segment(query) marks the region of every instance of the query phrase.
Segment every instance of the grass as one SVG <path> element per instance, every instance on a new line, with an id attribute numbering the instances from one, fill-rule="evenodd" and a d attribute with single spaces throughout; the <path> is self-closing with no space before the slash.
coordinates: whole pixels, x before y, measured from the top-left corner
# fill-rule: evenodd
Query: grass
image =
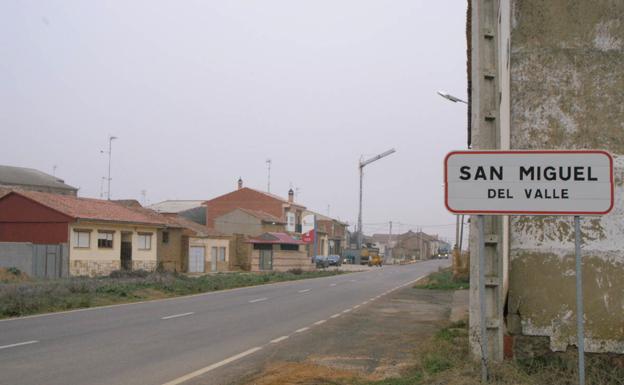
<path id="1" fill-rule="evenodd" d="M 415 352 L 413 364 L 405 370 L 401 377 L 392 378 L 376 381 L 353 380 L 349 382 L 340 382 L 341 385 L 435 385 L 441 384 L 458 385 L 480 385 L 480 365 L 471 359 L 468 344 L 468 329 L 465 322 L 460 322 L 440 330 L 427 341 L 423 341 Z M 577 358 L 574 352 L 553 353 L 526 359 L 510 360 L 490 366 L 490 384 L 503 385 L 577 385 Z M 617 365 L 617 356 L 599 355 L 586 355 L 586 384 L 599 385 L 624 385 L 624 365 Z"/>
<path id="2" fill-rule="evenodd" d="M 173 297 L 242 287 L 342 274 L 336 271 L 320 271 L 306 272 L 302 271 L 257 273 L 225 273 L 195 277 L 171 273 L 150 273 L 143 271 L 129 273 L 115 272 L 108 277 L 96 278 L 79 277 L 53 280 L 41 280 L 33 279 L 16 281 L 0 277 L 0 318 L 12 317 L 114 304 Z"/>
<path id="3" fill-rule="evenodd" d="M 469 277 L 464 277 L 454 278 L 451 269 L 446 269 L 442 269 L 437 272 L 431 274 L 425 279 L 423 283 L 418 283 L 413 288 L 439 290 L 452 290 L 469 289 Z"/>

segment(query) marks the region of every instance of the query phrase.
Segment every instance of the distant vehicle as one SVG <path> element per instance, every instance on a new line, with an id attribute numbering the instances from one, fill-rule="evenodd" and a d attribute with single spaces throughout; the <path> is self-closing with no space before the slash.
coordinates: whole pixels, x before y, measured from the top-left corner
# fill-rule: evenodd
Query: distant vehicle
<path id="1" fill-rule="evenodd" d="M 342 260 L 341 256 L 337 255 L 329 255 L 327 258 L 329 265 L 341 266 L 342 262 Z"/>
<path id="2" fill-rule="evenodd" d="M 375 266 L 382 267 L 382 258 L 377 254 L 373 254 L 375 255 L 371 255 L 368 261 L 368 266 Z"/>
<path id="3" fill-rule="evenodd" d="M 325 268 L 329 267 L 330 263 L 328 257 L 326 256 L 321 255 L 317 255 L 314 259 L 316 267 L 317 268 Z"/>

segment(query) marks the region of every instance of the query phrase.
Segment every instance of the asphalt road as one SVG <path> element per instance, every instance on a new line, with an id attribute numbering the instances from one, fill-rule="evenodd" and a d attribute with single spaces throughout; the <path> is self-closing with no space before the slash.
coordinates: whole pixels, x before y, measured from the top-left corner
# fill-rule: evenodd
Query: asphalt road
<path id="1" fill-rule="evenodd" d="M 155 384 L 192 383 L 194 378 L 209 376 L 211 371 L 249 356 L 262 353 L 263 346 L 279 343 L 294 334 L 303 332 L 339 317 L 355 307 L 364 306 L 376 298 L 448 264 L 448 260 L 432 260 L 411 265 L 389 266 L 366 272 L 209 293 L 179 298 L 53 314 L 0 321 L 0 384 L 63 384 Z"/>

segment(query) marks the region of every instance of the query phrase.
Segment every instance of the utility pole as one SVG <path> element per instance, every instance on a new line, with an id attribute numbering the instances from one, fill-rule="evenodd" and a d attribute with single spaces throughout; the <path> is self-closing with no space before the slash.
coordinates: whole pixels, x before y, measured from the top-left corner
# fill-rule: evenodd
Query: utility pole
<path id="1" fill-rule="evenodd" d="M 389 221 L 389 229 L 388 240 L 386 249 L 387 251 L 386 260 L 388 260 L 392 255 L 392 221 Z"/>
<path id="2" fill-rule="evenodd" d="M 111 165 L 112 145 L 112 141 L 119 138 L 111 135 L 109 137 L 109 144 L 108 151 L 103 151 L 102 149 L 101 153 L 105 153 L 108 154 L 108 168 L 107 187 L 107 199 L 110 200 L 111 192 L 110 188 L 111 180 Z"/>
<path id="3" fill-rule="evenodd" d="M 363 181 L 363 168 L 367 165 L 383 158 L 390 155 L 397 151 L 393 148 L 388 150 L 369 159 L 365 160 L 360 160 L 359 165 L 359 202 L 358 225 L 358 231 L 357 246 L 358 250 L 361 249 L 362 245 L 363 230 L 362 225 L 362 203 Z"/>
<path id="4" fill-rule="evenodd" d="M 53 165 L 53 174 L 51 175 L 55 176 L 56 168 L 57 170 L 57 165 Z"/>
<path id="5" fill-rule="evenodd" d="M 268 174 L 267 177 L 267 192 L 271 193 L 270 192 L 270 184 L 271 172 L 271 168 L 272 160 L 269 158 L 266 159 L 267 169 Z"/>

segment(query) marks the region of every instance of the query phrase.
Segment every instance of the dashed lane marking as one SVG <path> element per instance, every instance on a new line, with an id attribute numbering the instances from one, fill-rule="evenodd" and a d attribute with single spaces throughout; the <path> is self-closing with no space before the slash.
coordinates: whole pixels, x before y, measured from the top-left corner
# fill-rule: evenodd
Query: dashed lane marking
<path id="1" fill-rule="evenodd" d="M 161 317 L 161 320 L 165 320 L 177 318 L 188 316 L 194 314 L 194 312 L 188 312 L 186 313 L 176 314 L 168 316 Z"/>
<path id="2" fill-rule="evenodd" d="M 247 356 L 252 354 L 262 349 L 261 347 L 255 347 L 250 349 L 236 355 L 230 357 L 218 362 L 205 367 L 175 379 L 162 385 L 177 385 L 204 374 L 223 366 Z"/>

